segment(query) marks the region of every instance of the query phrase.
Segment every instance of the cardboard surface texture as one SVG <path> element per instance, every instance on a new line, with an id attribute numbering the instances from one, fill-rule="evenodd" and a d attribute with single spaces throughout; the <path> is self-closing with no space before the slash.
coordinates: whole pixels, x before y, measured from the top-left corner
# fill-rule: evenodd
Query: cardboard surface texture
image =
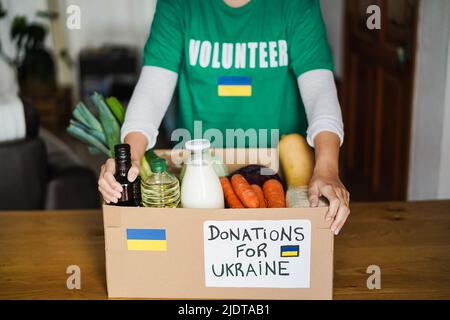
<path id="1" fill-rule="evenodd" d="M 239 209 L 164 209 L 119 207 L 104 205 L 103 212 L 105 235 L 106 264 L 108 296 L 112 298 L 227 299 L 332 299 L 333 283 L 333 245 L 334 237 L 325 218 L 327 208 Z"/>

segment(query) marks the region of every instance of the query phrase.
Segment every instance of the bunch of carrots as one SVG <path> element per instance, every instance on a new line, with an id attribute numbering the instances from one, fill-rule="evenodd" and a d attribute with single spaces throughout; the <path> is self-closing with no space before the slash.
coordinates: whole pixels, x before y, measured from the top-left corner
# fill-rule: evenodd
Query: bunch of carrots
<path id="1" fill-rule="evenodd" d="M 221 177 L 220 179 L 226 202 L 228 207 L 233 209 L 242 208 L 286 208 L 285 196 L 282 184 L 278 180 L 272 179 L 265 182 L 262 188 L 258 185 L 254 184 L 250 185 L 242 175 L 238 174 L 234 174 L 229 180 L 227 177 Z"/>

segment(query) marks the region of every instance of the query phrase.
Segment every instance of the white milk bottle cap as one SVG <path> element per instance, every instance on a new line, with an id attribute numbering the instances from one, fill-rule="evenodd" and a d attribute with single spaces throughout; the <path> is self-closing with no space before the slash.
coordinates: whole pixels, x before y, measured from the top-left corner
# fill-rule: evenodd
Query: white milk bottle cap
<path id="1" fill-rule="evenodd" d="M 193 140 L 186 142 L 185 146 L 186 150 L 191 151 L 201 151 L 209 149 L 211 146 L 211 144 L 209 140 L 203 139 L 195 139 L 197 140 Z"/>

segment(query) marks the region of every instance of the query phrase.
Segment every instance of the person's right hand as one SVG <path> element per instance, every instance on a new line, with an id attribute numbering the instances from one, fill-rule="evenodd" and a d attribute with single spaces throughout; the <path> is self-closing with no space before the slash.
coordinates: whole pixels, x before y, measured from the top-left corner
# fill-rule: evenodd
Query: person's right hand
<path id="1" fill-rule="evenodd" d="M 115 164 L 115 159 L 110 158 L 106 162 L 101 168 L 101 170 L 98 182 L 98 189 L 102 195 L 103 198 L 107 204 L 112 202 L 116 204 L 121 197 L 121 193 L 123 190 L 122 186 L 117 182 L 114 176 L 116 171 Z M 134 182 L 139 174 L 140 168 L 140 163 L 136 161 L 132 161 L 132 166 L 128 173 L 128 179 L 130 182 Z"/>

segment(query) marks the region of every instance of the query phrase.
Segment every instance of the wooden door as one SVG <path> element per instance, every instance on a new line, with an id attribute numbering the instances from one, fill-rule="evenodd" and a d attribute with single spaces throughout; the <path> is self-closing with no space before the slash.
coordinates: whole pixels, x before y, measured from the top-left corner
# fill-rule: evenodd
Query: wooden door
<path id="1" fill-rule="evenodd" d="M 345 19 L 346 26 L 345 39 L 345 66 L 342 97 L 346 139 L 342 154 L 342 166 L 343 178 L 351 193 L 353 201 L 372 201 L 405 200 L 407 192 L 412 102 L 416 39 L 417 19 L 419 0 L 347 0 Z M 369 30 L 366 23 L 369 16 L 366 9 L 371 5 L 378 5 L 381 10 L 381 30 Z"/>

